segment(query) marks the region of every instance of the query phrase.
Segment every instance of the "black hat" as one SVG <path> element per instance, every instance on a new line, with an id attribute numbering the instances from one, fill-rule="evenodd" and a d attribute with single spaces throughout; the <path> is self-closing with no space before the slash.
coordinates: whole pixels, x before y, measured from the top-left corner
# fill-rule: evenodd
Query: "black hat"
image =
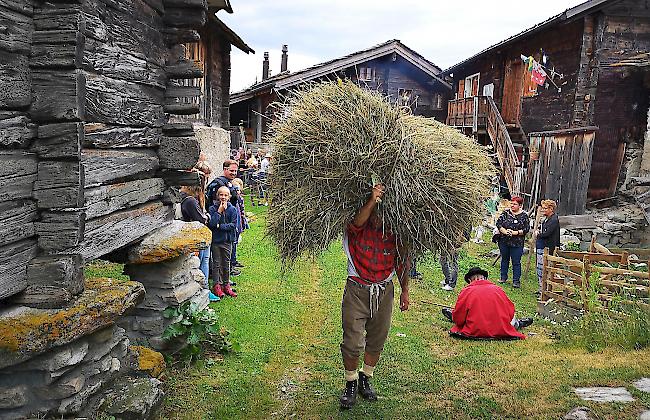
<path id="1" fill-rule="evenodd" d="M 467 283 L 470 283 L 470 278 L 475 275 L 479 274 L 484 276 L 487 279 L 489 275 L 490 274 L 486 271 L 478 267 L 473 267 L 465 274 L 464 278 Z"/>

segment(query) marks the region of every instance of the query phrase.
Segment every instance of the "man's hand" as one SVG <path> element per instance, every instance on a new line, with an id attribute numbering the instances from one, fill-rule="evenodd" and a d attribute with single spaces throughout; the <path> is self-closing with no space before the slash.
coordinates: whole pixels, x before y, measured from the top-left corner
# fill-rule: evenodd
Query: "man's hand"
<path id="1" fill-rule="evenodd" d="M 372 187 L 371 198 L 373 201 L 377 203 L 381 202 L 381 198 L 382 198 L 385 191 L 385 188 L 382 184 L 378 184 Z"/>
<path id="2" fill-rule="evenodd" d="M 400 295 L 400 311 L 404 311 L 408 310 L 409 306 L 409 294 L 408 290 L 402 290 L 401 294 Z"/>

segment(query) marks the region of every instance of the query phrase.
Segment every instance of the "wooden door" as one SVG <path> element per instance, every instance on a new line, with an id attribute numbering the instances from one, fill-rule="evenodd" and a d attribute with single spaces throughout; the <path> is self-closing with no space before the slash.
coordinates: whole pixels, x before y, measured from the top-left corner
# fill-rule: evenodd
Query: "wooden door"
<path id="1" fill-rule="evenodd" d="M 519 119 L 521 107 L 521 102 L 523 86 L 523 63 L 520 59 L 509 62 L 506 66 L 504 88 L 501 112 L 503 120 L 507 124 L 519 124 Z"/>

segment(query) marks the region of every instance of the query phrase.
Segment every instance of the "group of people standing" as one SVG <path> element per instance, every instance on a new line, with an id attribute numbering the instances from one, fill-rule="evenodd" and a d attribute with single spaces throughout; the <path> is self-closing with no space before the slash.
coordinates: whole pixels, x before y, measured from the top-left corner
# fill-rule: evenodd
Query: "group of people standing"
<path id="1" fill-rule="evenodd" d="M 523 198 L 515 196 L 511 198 L 509 208 L 503 211 L 496 223 L 497 231 L 492 240 L 498 244 L 501 258 L 500 273 L 500 283 L 504 284 L 508 282 L 508 274 L 510 265 L 512 265 L 512 284 L 514 288 L 521 288 L 521 259 L 524 252 L 525 237 L 530 230 L 530 220 L 528 215 L 523 209 Z M 541 293 L 541 285 L 544 249 L 548 248 L 551 255 L 560 244 L 560 226 L 558 217 L 556 213 L 557 203 L 552 200 L 542 200 L 540 210 L 543 218 L 539 227 L 533 234 L 535 240 L 537 273 L 538 279 L 538 293 Z"/>
<path id="2" fill-rule="evenodd" d="M 207 179 L 211 172 L 204 159 L 200 159 L 194 169 L 200 174 L 203 180 L 199 186 L 185 186 L 181 188 L 181 201 L 180 206 L 182 219 L 187 222 L 198 221 L 206 225 L 212 232 L 212 241 L 210 247 L 199 252 L 200 267 L 205 277 L 203 287 L 210 288 L 209 299 L 213 302 L 218 301 L 226 296 L 237 297 L 231 277 L 238 276 L 244 266 L 237 258 L 237 247 L 244 229 L 248 228 L 243 199 L 243 181 L 237 177 L 238 171 L 238 162 L 230 159 L 223 162 L 223 173 L 207 184 Z"/>

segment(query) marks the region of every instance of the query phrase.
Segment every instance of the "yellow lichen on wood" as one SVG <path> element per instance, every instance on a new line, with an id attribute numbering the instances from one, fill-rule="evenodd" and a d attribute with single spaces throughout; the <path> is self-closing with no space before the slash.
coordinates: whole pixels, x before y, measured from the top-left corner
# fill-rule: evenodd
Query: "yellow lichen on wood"
<path id="1" fill-rule="evenodd" d="M 135 305 L 144 295 L 144 288 L 140 283 L 119 281 L 107 278 L 86 279 L 85 291 L 67 308 L 42 310 L 28 309 L 13 316 L 9 315 L 0 319 L 0 367 L 9 365 L 26 357 L 31 357 L 44 351 L 51 347 L 66 344 L 109 325 L 127 309 Z"/>
<path id="2" fill-rule="evenodd" d="M 142 346 L 130 346 L 130 348 L 138 357 L 138 369 L 141 371 L 146 372 L 153 377 L 159 377 L 166 367 L 166 363 L 162 354 L 152 349 Z"/>

